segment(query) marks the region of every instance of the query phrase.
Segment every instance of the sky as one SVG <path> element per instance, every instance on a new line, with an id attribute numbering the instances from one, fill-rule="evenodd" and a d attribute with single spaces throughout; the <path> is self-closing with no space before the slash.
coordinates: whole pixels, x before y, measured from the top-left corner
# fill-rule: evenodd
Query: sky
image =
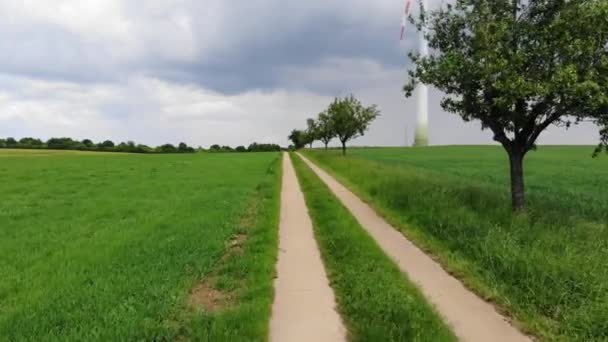
<path id="1" fill-rule="evenodd" d="M 0 0 L 0 137 L 49 137 L 65 136 L 81 139 L 125 141 L 130 140 L 151 145 L 184 142 L 194 146 L 225 145 L 246 145 L 252 142 L 288 144 L 286 137 L 293 128 L 305 128 L 305 120 L 324 110 L 334 97 L 354 94 L 366 104 L 377 104 L 382 114 L 366 135 L 354 141 L 353 145 L 405 146 L 414 139 L 416 98 L 404 98 L 402 89 L 410 63 L 406 52 L 417 47 L 416 32 L 409 26 L 404 42 L 399 40 L 403 0 L 145 0 Z M 439 104 L 443 94 L 431 89 L 429 100 L 431 145 L 493 143 L 489 131 L 481 131 L 478 123 L 463 123 L 458 116 L 442 111 Z M 539 138 L 541 144 L 597 144 L 598 129 L 588 123 L 567 130 L 557 127 L 550 129 Z M 430 0 L 432 6 L 440 5 L 438 0 Z"/>

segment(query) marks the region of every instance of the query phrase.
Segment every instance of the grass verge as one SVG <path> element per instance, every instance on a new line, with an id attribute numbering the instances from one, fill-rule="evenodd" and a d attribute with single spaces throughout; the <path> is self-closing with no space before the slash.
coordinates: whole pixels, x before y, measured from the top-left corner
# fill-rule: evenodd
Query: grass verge
<path id="1" fill-rule="evenodd" d="M 456 341 L 456 339 L 432 307 L 426 301 L 417 289 L 364 230 L 350 213 L 331 192 L 326 186 L 300 158 L 292 153 L 292 158 L 306 201 L 313 223 L 315 233 L 332 286 L 336 294 L 339 309 L 348 328 L 350 341 Z"/>
<path id="2" fill-rule="evenodd" d="M 574 185 L 588 179 L 591 184 L 597 182 L 597 166 L 590 165 L 573 177 L 570 165 L 578 160 L 557 148 L 542 152 L 530 159 L 530 169 L 547 177 L 529 177 L 531 190 L 528 215 L 512 215 L 509 206 L 508 185 L 492 176 L 503 172 L 499 167 L 502 155 L 495 156 L 492 148 L 461 148 L 460 153 L 468 156 L 467 162 L 454 163 L 454 148 L 398 149 L 371 149 L 356 151 L 344 158 L 336 152 L 306 151 L 307 156 L 339 179 L 418 245 L 436 257 L 447 269 L 475 291 L 521 322 L 525 331 L 549 341 L 608 341 L 608 263 L 608 222 L 605 211 L 599 210 L 600 204 L 607 200 L 600 187 L 564 186 L 570 178 Z M 480 150 L 494 157 L 484 164 L 486 156 L 475 157 Z M 584 198 L 593 199 L 586 206 Z M 552 186 L 554 177 L 559 185 Z"/>
<path id="3" fill-rule="evenodd" d="M 277 252 L 281 181 L 282 172 L 280 156 L 270 166 L 267 177 L 258 187 L 256 193 L 249 202 L 248 209 L 241 219 L 238 230 L 228 243 L 222 255 L 218 257 L 218 261 L 199 283 L 194 285 L 188 303 L 188 307 L 182 320 L 178 339 L 183 340 L 206 341 L 266 341 L 273 297 L 273 282 Z"/>

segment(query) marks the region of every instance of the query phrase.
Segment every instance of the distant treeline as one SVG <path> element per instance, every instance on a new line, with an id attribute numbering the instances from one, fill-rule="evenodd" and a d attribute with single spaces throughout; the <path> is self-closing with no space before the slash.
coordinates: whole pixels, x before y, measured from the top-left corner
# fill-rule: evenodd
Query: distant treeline
<path id="1" fill-rule="evenodd" d="M 171 144 L 166 144 L 155 147 L 151 147 L 146 145 L 133 143 L 133 141 L 123 142 L 116 144 L 110 140 L 106 140 L 102 142 L 96 143 L 89 139 L 85 139 L 80 141 L 65 137 L 59 138 L 50 138 L 45 142 L 39 139 L 27 137 L 19 140 L 11 137 L 4 139 L 0 139 L 0 148 L 35 149 L 73 150 L 113 152 L 142 153 L 192 153 L 197 151 L 193 148 L 184 143 L 180 143 L 177 147 Z"/>
<path id="2" fill-rule="evenodd" d="M 211 152 L 277 152 L 282 150 L 280 146 L 276 144 L 265 144 L 251 143 L 247 148 L 243 146 L 238 146 L 235 148 L 228 146 L 221 146 L 216 144 L 211 146 L 208 151 Z"/>
<path id="3" fill-rule="evenodd" d="M 110 140 L 106 140 L 102 142 L 96 143 L 89 139 L 85 139 L 80 141 L 65 137 L 61 138 L 50 138 L 46 142 L 36 138 L 27 137 L 17 140 L 14 138 L 10 137 L 5 139 L 0 138 L 0 148 L 31 149 L 77 150 L 86 151 L 115 152 L 138 153 L 191 153 L 199 151 L 202 152 L 274 152 L 282 150 L 280 146 L 276 144 L 264 144 L 252 143 L 247 148 L 243 146 L 239 146 L 235 148 L 228 146 L 213 145 L 207 150 L 200 147 L 196 149 L 182 142 L 176 146 L 169 144 L 165 144 L 155 147 L 134 143 L 133 141 L 123 142 L 116 144 Z"/>

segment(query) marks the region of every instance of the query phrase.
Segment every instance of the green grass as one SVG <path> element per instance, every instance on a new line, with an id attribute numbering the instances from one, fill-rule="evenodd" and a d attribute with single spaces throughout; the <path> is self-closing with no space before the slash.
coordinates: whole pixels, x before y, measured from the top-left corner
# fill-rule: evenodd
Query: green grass
<path id="1" fill-rule="evenodd" d="M 228 303 L 225 308 L 217 312 L 197 311 L 194 315 L 185 317 L 187 329 L 182 331 L 181 336 L 191 340 L 202 341 L 267 341 L 270 314 L 274 291 L 272 282 L 274 278 L 278 244 L 278 229 L 279 221 L 281 180 L 282 176 L 280 158 L 276 158 L 269 170 L 269 175 L 257 188 L 258 195 L 251 198 L 247 214 L 241 218 L 238 234 L 246 237 L 238 246 L 239 250 L 231 252 L 212 268 L 216 288 L 228 294 L 232 303 Z"/>
<path id="2" fill-rule="evenodd" d="M 336 294 L 339 309 L 348 327 L 350 341 L 456 341 L 456 339 L 429 304 L 425 300 L 417 289 L 389 258 L 349 212 L 301 159 L 291 154 L 313 223 L 315 233 L 332 286 Z"/>
<path id="3" fill-rule="evenodd" d="M 345 159 L 336 151 L 306 151 L 307 156 L 335 175 L 419 245 L 434 254 L 445 266 L 472 288 L 518 319 L 526 329 L 546 340 L 569 341 L 608 341 L 608 191 L 608 158 L 591 159 L 592 147 L 573 147 L 569 146 L 541 147 L 526 157 L 526 181 L 529 209 L 528 214 L 515 216 L 511 214 L 507 158 L 501 148 L 490 146 L 450 146 L 452 147 L 351 149 Z"/>
<path id="4" fill-rule="evenodd" d="M 172 340 L 180 336 L 201 341 L 216 336 L 240 336 L 249 340 L 265 340 L 272 296 L 272 279 L 276 251 L 280 169 L 279 154 L 225 154 L 147 155 L 58 152 L 43 157 L 29 152 L 2 150 L 0 194 L 0 328 L 0 340 L 19 341 L 65 341 Z M 230 306 L 217 312 L 191 311 L 187 304 L 190 291 L 212 269 L 216 273 L 220 290 L 230 291 L 235 300 Z M 218 262 L 231 237 L 242 230 L 248 233 L 241 252 Z"/>

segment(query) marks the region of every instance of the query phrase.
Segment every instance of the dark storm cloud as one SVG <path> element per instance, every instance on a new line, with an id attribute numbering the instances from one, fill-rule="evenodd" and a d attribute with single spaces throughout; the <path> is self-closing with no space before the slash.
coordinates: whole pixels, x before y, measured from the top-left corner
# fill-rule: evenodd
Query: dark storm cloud
<path id="1" fill-rule="evenodd" d="M 179 45 L 167 47 L 150 36 L 163 29 L 158 18 L 148 19 L 145 14 L 158 15 L 158 9 L 143 8 L 130 1 L 123 9 L 133 28 L 124 34 L 132 37 L 104 34 L 103 27 L 93 30 L 85 25 L 75 26 L 56 21 L 47 21 L 25 16 L 20 24 L 0 24 L 0 49 L 3 55 L 0 61 L 0 72 L 37 78 L 81 82 L 103 82 L 119 80 L 128 74 L 138 73 L 180 82 L 194 82 L 204 87 L 231 94 L 239 93 L 251 89 L 281 89 L 284 78 L 280 73 L 288 66 L 293 67 L 310 68 L 329 58 L 370 59 L 388 67 L 403 65 L 405 58 L 397 43 L 398 25 L 398 11 L 392 17 L 381 17 L 383 11 L 371 12 L 370 16 L 345 14 L 341 6 L 321 6 L 315 0 L 309 4 L 289 5 L 276 1 L 257 1 L 249 9 L 242 4 L 228 1 L 218 6 L 215 14 L 204 2 L 177 1 L 184 7 L 183 15 L 191 27 L 194 50 L 188 58 L 174 57 L 169 50 L 183 48 Z M 221 16 L 222 22 L 208 24 L 205 18 L 213 15 Z M 139 51 L 131 51 L 133 47 L 124 45 L 129 42 L 139 46 Z M 172 22 L 171 13 L 164 13 L 166 21 Z M 296 19 L 305 11 L 311 11 L 302 19 Z M 212 37 L 205 33 L 212 29 L 216 34 Z M 173 34 L 184 36 L 183 32 L 177 31 Z M 113 25 L 117 24 L 110 20 L 106 25 Z M 151 30 L 150 35 L 146 34 L 145 29 Z"/>

